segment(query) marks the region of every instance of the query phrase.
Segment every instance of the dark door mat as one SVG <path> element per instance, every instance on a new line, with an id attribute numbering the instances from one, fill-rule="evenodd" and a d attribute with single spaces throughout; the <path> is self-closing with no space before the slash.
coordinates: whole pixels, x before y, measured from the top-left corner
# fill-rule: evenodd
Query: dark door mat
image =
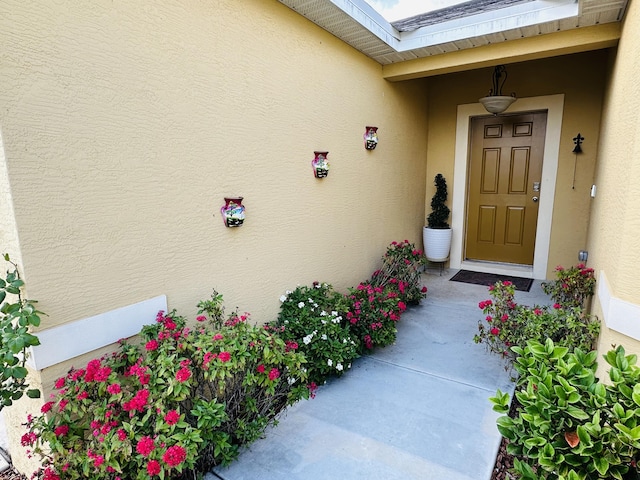
<path id="1" fill-rule="evenodd" d="M 492 285 L 499 281 L 509 281 L 513 283 L 516 289 L 516 290 L 529 292 L 533 283 L 533 279 L 488 273 L 474 272 L 466 270 L 461 270 L 453 276 L 449 281 L 457 281 L 457 282 L 488 286 Z"/>

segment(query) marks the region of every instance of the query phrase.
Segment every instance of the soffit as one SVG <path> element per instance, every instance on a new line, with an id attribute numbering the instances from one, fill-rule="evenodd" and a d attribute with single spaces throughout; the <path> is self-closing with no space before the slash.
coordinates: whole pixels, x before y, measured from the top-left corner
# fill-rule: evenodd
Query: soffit
<path id="1" fill-rule="evenodd" d="M 471 0 L 462 11 L 460 6 L 389 23 L 363 0 L 278 0 L 374 60 L 392 71 L 407 61 L 416 67 L 425 61 L 446 54 L 493 46 L 516 40 L 532 39 L 552 34 L 563 33 L 562 40 L 571 43 L 569 50 L 577 51 L 605 47 L 617 43 L 617 38 L 610 40 L 613 31 L 619 32 L 620 28 L 609 28 L 604 35 L 608 41 L 593 38 L 599 30 L 593 27 L 621 22 L 629 0 Z M 407 78 L 443 73 L 439 68 L 436 73 L 420 72 L 414 68 L 412 75 L 405 72 Z M 581 33 L 576 38 L 586 41 L 582 49 L 575 45 L 575 39 L 571 41 L 572 31 Z M 562 54 L 562 50 L 550 48 L 547 54 L 552 55 Z M 487 64 L 503 63 L 496 57 Z M 394 75 L 384 76 L 390 79 L 403 79 Z M 584 35 L 582 29 L 593 33 Z"/>

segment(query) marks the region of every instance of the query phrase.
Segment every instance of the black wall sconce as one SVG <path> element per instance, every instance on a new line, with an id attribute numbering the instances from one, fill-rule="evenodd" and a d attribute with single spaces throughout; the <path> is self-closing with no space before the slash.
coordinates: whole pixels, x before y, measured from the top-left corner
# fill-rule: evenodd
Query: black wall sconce
<path id="1" fill-rule="evenodd" d="M 577 155 L 583 153 L 581 146 L 581 145 L 584 140 L 584 138 L 579 132 L 576 137 L 573 138 L 573 143 L 574 141 L 575 146 L 572 152 L 573 153 L 575 154 L 574 165 L 573 181 L 572 185 L 572 189 L 575 189 L 576 168 L 577 166 Z"/>

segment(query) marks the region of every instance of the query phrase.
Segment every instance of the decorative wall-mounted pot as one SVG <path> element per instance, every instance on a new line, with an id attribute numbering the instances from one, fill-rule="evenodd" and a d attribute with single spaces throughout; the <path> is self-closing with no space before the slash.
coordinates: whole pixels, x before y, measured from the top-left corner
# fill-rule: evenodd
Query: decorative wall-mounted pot
<path id="1" fill-rule="evenodd" d="M 241 227 L 245 219 L 245 208 L 242 204 L 243 197 L 224 197 L 225 205 L 221 207 L 221 212 L 224 223 L 226 227 Z"/>
<path id="2" fill-rule="evenodd" d="M 377 131 L 378 127 L 370 126 L 366 126 L 366 130 L 364 136 L 364 142 L 366 150 L 371 150 L 375 149 L 378 143 L 378 138 Z"/>
<path id="3" fill-rule="evenodd" d="M 327 157 L 329 152 L 325 152 L 315 151 L 314 153 L 315 157 L 312 161 L 312 166 L 315 178 L 323 178 L 328 175 L 329 167 L 329 163 Z"/>

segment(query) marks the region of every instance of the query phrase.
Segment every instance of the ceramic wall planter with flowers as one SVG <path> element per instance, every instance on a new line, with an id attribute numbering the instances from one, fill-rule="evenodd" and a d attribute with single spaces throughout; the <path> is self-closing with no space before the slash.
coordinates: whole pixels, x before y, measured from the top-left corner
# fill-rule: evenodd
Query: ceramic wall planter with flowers
<path id="1" fill-rule="evenodd" d="M 378 138 L 377 131 L 378 127 L 372 126 L 366 126 L 365 130 L 364 139 L 365 148 L 368 150 L 372 150 L 375 149 L 378 143 Z"/>
<path id="2" fill-rule="evenodd" d="M 314 151 L 315 158 L 312 161 L 312 166 L 315 178 L 324 178 L 328 175 L 329 167 L 329 163 L 327 157 L 329 152 Z"/>
<path id="3" fill-rule="evenodd" d="M 224 223 L 226 227 L 241 227 L 245 219 L 245 208 L 242 204 L 243 197 L 224 197 L 225 205 L 221 207 L 221 212 Z"/>

